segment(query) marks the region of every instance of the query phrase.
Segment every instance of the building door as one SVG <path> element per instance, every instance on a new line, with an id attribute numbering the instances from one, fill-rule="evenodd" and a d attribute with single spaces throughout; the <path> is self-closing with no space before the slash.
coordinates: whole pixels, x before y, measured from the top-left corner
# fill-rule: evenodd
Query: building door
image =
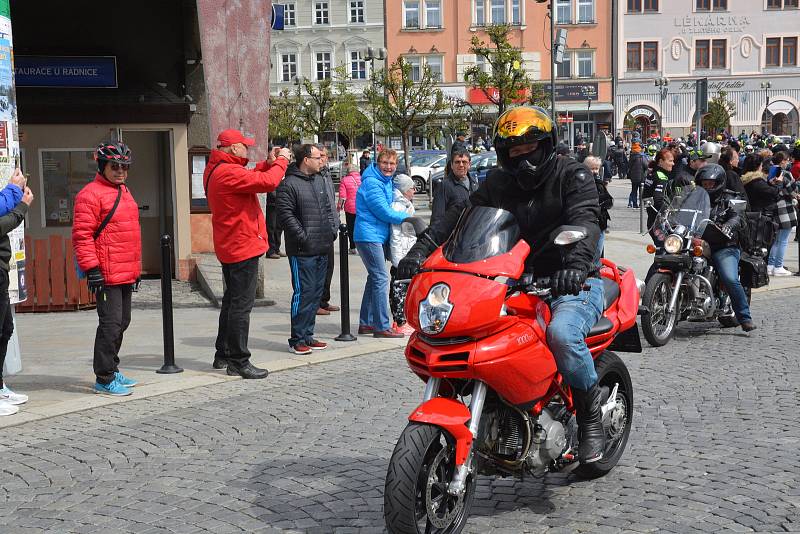
<path id="1" fill-rule="evenodd" d="M 170 131 L 136 130 L 122 130 L 121 140 L 130 147 L 133 161 L 129 172 L 128 185 L 139 206 L 142 247 L 142 266 L 144 275 L 161 275 L 160 237 L 168 233 L 174 240 L 173 167 Z M 174 256 L 173 251 L 172 268 L 175 273 Z"/>

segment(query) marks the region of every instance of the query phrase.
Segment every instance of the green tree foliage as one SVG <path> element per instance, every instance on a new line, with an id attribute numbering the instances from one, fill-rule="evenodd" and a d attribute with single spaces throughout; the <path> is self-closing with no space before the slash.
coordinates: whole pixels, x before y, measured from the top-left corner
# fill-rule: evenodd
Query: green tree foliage
<path id="1" fill-rule="evenodd" d="M 551 95 L 549 89 L 541 83 L 537 82 L 532 82 L 530 86 L 527 101 L 528 104 L 541 107 L 548 111 L 548 115 L 551 108 Z"/>
<path id="2" fill-rule="evenodd" d="M 464 73 L 465 81 L 473 88 L 482 90 L 489 100 L 497 106 L 500 115 L 517 100 L 522 92 L 530 88 L 531 82 L 522 68 L 522 55 L 520 50 L 511 45 L 508 39 L 511 27 L 506 25 L 493 25 L 486 28 L 489 39 L 488 44 L 476 36 L 472 37 L 470 52 L 483 59 L 488 67 L 487 73 L 478 65 L 467 68 Z"/>
<path id="3" fill-rule="evenodd" d="M 408 169 L 408 140 L 413 129 L 420 129 L 436 120 L 438 115 L 445 109 L 446 105 L 442 92 L 438 87 L 438 78 L 427 65 L 423 70 L 419 81 L 412 81 L 412 67 L 401 57 L 386 68 L 373 73 L 372 82 L 364 93 L 367 100 L 375 111 L 377 122 L 381 124 L 387 133 L 399 133 L 401 136 L 405 162 Z"/>
<path id="4" fill-rule="evenodd" d="M 352 143 L 356 137 L 371 130 L 371 122 L 359 108 L 359 104 L 357 96 L 352 92 L 347 82 L 348 80 L 347 70 L 345 66 L 341 66 L 336 69 L 336 75 L 334 84 L 335 88 L 335 99 L 329 114 L 334 130 L 343 133 Z"/>
<path id="5" fill-rule="evenodd" d="M 704 124 L 706 128 L 710 133 L 715 134 L 729 127 L 731 119 L 736 115 L 736 105 L 727 99 L 727 92 L 720 90 L 709 102 L 708 109 L 709 111 L 704 120 Z"/>
<path id="6" fill-rule="evenodd" d="M 330 113 L 336 101 L 336 96 L 334 90 L 334 81 L 331 77 L 315 82 L 304 78 L 301 84 L 302 91 L 298 91 L 298 98 L 301 102 L 296 111 L 303 125 L 304 132 L 310 134 L 316 134 L 320 139 L 325 131 L 333 130 L 333 118 Z"/>
<path id="7" fill-rule="evenodd" d="M 303 134 L 303 127 L 297 110 L 300 104 L 298 96 L 287 89 L 282 89 L 278 95 L 273 95 L 270 97 L 269 132 L 269 138 L 272 142 L 276 139 L 285 139 L 290 142 L 301 138 Z"/>

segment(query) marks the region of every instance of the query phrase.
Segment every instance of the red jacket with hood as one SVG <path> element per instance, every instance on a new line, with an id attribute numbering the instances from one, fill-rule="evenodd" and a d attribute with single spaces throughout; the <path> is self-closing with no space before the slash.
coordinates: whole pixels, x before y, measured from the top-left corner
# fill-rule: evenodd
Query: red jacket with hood
<path id="1" fill-rule="evenodd" d="M 97 173 L 95 179 L 84 187 L 77 195 L 75 201 L 72 233 L 73 245 L 77 262 L 82 271 L 88 272 L 92 268 L 99 267 L 107 285 L 121 285 L 134 283 L 141 273 L 141 242 L 138 206 L 127 186 L 113 184 Z M 115 203 L 120 188 L 123 190 L 118 207 L 107 225 L 95 241 L 94 234 Z"/>
<path id="2" fill-rule="evenodd" d="M 212 150 L 203 177 L 209 207 L 211 211 L 214 244 L 216 256 L 223 263 L 237 263 L 264 254 L 268 248 L 266 222 L 257 194 L 274 191 L 283 178 L 289 162 L 283 158 L 278 158 L 271 164 L 264 162 L 260 163 L 252 170 L 246 168 L 248 160 L 217 150 Z"/>

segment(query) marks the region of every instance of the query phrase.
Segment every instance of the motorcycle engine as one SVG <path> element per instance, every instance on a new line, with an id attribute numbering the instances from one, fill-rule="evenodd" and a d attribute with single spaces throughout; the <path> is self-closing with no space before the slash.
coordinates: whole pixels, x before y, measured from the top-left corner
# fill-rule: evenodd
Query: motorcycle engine
<path id="1" fill-rule="evenodd" d="M 525 460 L 526 465 L 536 477 L 545 473 L 550 462 L 560 457 L 566 448 L 567 442 L 565 428 L 562 423 L 554 419 L 547 407 L 542 412 L 535 424 L 533 437 L 531 446 Z"/>
<path id="2" fill-rule="evenodd" d="M 517 461 L 524 451 L 527 435 L 527 422 L 521 417 L 520 412 L 498 402 L 489 406 L 485 406 L 480 425 L 479 436 L 484 437 L 480 441 L 480 447 L 481 451 L 491 456 L 495 456 L 507 461 Z"/>

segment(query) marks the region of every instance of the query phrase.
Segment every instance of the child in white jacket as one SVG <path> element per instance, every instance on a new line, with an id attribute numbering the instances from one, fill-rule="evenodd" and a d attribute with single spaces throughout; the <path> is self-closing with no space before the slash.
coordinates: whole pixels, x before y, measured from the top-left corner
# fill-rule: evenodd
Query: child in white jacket
<path id="1" fill-rule="evenodd" d="M 404 309 L 404 303 L 407 284 L 395 282 L 396 270 L 399 262 L 416 242 L 416 236 L 410 224 L 392 224 L 390 231 L 390 258 L 392 265 L 391 269 L 390 298 L 390 305 L 396 324 L 402 326 L 405 322 Z M 415 213 L 413 202 L 415 191 L 413 179 L 404 174 L 399 174 L 394 179 L 393 201 L 390 207 L 394 210 L 404 212 L 411 218 Z"/>

